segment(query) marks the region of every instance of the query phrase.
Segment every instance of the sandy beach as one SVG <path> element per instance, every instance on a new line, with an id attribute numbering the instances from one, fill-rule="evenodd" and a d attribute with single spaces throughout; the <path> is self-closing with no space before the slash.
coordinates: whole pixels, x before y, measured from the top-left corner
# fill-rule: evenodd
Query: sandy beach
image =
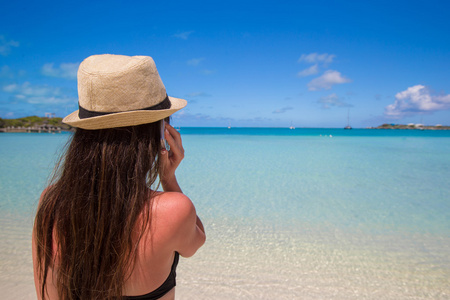
<path id="1" fill-rule="evenodd" d="M 339 232 L 316 232 L 316 239 L 311 239 L 301 235 L 293 236 L 291 232 L 282 231 L 254 234 L 262 228 L 242 228 L 230 225 L 226 232 L 215 229 L 215 223 L 207 222 L 210 237 L 206 245 L 193 258 L 181 259 L 178 271 L 176 294 L 178 299 L 310 299 L 447 299 L 450 295 L 450 271 L 443 272 L 439 263 L 444 257 L 435 257 L 436 262 L 430 262 L 425 256 L 414 259 L 414 245 L 408 245 L 409 238 L 393 236 L 379 240 L 364 241 L 363 237 Z M 6 224 L 2 222 L 1 239 L 8 242 L 2 246 L 2 261 L 0 269 L 0 287 L 3 293 L 2 299 L 35 299 L 29 242 L 20 232 L 21 228 L 16 224 Z M 432 237 L 417 236 L 414 238 L 431 247 L 440 247 L 440 241 Z M 395 245 L 396 249 L 386 249 L 386 245 Z M 303 228 L 309 235 L 312 229 Z"/>

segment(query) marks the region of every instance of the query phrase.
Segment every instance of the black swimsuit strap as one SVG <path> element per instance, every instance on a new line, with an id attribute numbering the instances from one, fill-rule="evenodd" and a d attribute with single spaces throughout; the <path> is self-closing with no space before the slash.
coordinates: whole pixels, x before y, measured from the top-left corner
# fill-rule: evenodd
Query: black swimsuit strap
<path id="1" fill-rule="evenodd" d="M 178 264 L 179 258 L 179 253 L 175 252 L 174 262 L 173 262 L 169 276 L 167 278 L 164 283 L 155 290 L 147 294 L 138 296 L 124 296 L 123 299 L 126 300 L 155 300 L 160 298 L 166 294 L 176 286 L 176 268 Z"/>

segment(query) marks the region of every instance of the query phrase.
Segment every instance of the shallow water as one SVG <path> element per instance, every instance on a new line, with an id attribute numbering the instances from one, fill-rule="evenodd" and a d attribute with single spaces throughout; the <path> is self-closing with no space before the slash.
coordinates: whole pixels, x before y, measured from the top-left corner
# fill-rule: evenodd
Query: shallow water
<path id="1" fill-rule="evenodd" d="M 360 299 L 446 299 L 450 297 L 450 192 L 450 134 L 446 132 L 357 130 L 351 132 L 337 129 L 305 129 L 292 131 L 277 129 L 217 129 L 181 128 L 186 156 L 178 171 L 179 181 L 184 191 L 194 202 L 206 228 L 207 242 L 192 259 L 181 259 L 178 271 L 177 298 L 182 299 Z M 30 236 L 35 205 L 55 160 L 55 152 L 67 140 L 68 134 L 0 134 L 0 240 L 0 288 L 8 299 L 34 299 L 32 278 Z"/>

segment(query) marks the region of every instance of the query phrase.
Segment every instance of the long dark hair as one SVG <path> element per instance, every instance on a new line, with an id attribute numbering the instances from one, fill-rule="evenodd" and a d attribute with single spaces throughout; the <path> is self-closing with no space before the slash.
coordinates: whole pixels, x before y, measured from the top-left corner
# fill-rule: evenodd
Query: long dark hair
<path id="1" fill-rule="evenodd" d="M 76 129 L 69 146 L 57 167 L 51 184 L 43 196 L 37 211 L 34 227 L 34 236 L 36 243 L 37 268 L 41 291 L 41 297 L 45 300 L 48 270 L 52 268 L 59 299 L 107 299 L 120 298 L 124 282 L 133 266 L 138 243 L 150 222 L 152 190 L 149 188 L 156 183 L 159 167 L 158 154 L 161 148 L 160 139 L 160 122 L 136 126 L 97 130 Z M 143 217 L 138 242 L 133 233 L 138 217 Z M 148 212 L 142 214 L 145 208 Z"/>

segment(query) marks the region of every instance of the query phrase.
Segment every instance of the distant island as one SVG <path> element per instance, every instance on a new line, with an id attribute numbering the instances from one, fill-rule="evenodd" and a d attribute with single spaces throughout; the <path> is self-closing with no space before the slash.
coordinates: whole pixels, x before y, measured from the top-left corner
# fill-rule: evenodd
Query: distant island
<path id="1" fill-rule="evenodd" d="M 0 132 L 52 132 L 73 131 L 72 127 L 66 124 L 62 123 L 62 118 L 53 116 L 50 116 L 42 117 L 34 116 L 12 119 L 4 119 L 0 118 Z M 405 124 L 389 124 L 385 123 L 376 127 L 369 127 L 366 129 L 390 129 L 413 130 L 450 130 L 450 126 L 444 125 L 436 125 L 432 126 L 430 125 L 416 124 L 412 123 L 404 125 Z"/>
<path id="2" fill-rule="evenodd" d="M 450 130 L 450 126 L 438 125 L 440 124 L 436 125 L 432 126 L 433 125 L 427 125 L 410 123 L 406 125 L 402 124 L 383 124 L 377 127 L 369 127 L 369 129 L 398 129 L 417 130 Z"/>
<path id="3" fill-rule="evenodd" d="M 56 117 L 47 117 L 30 116 L 21 118 L 13 119 L 4 119 L 0 118 L 0 132 L 53 132 L 70 131 L 72 127 L 66 124 L 62 123 L 62 118 Z"/>

